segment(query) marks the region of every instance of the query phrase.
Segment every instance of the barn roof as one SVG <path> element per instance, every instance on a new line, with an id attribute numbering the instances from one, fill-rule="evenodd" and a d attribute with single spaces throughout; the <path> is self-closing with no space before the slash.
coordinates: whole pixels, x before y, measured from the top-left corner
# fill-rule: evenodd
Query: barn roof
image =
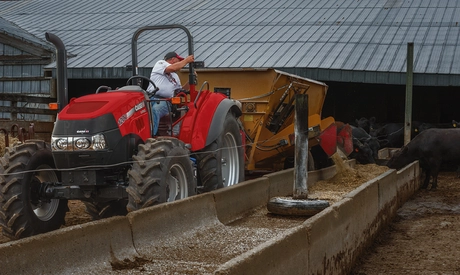
<path id="1" fill-rule="evenodd" d="M 125 69 L 131 62 L 131 39 L 135 30 L 142 26 L 164 24 L 180 24 L 186 26 L 193 34 L 196 59 L 205 61 L 206 67 L 222 69 L 273 68 L 324 81 L 336 81 L 370 83 L 405 84 L 407 43 L 414 42 L 414 84 L 433 86 L 460 86 L 460 0 L 415 1 L 389 0 L 384 1 L 366 0 L 340 0 L 335 1 L 309 0 L 280 1 L 276 0 L 239 0 L 231 1 L 217 0 L 211 1 L 199 0 L 157 1 L 139 0 L 126 1 L 118 0 L 83 0 L 79 1 L 59 0 L 30 0 L 26 1 L 0 1 L 0 16 L 25 32 L 12 33 L 16 35 L 32 35 L 40 41 L 44 40 L 45 32 L 50 32 L 60 37 L 73 57 L 68 60 L 69 78 L 114 78 L 131 76 Z M 186 55 L 186 37 L 183 32 L 170 30 L 143 34 L 138 41 L 139 66 L 149 70 L 158 59 L 171 49 Z M 0 25 L 5 24 L 1 19 Z"/>

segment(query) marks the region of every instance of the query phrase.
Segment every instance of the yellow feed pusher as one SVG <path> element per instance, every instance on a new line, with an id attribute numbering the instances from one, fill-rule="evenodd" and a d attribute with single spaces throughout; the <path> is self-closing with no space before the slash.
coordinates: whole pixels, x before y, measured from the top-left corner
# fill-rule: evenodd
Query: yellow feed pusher
<path id="1" fill-rule="evenodd" d="M 208 90 L 224 93 L 229 97 L 241 102 L 242 114 L 240 118 L 242 132 L 244 132 L 246 152 L 246 171 L 261 170 L 280 170 L 286 167 L 286 161 L 294 156 L 294 118 L 295 94 L 308 94 L 308 104 L 309 148 L 319 145 L 328 157 L 332 156 L 339 148 L 346 155 L 350 154 L 353 148 L 351 130 L 350 126 L 337 124 L 333 117 L 322 118 L 321 113 L 326 96 L 328 87 L 325 83 L 297 76 L 273 69 L 253 70 L 222 70 L 205 69 L 197 71 L 199 78 L 207 81 L 202 84 L 212 83 Z M 315 158 L 309 153 L 309 170 L 314 169 Z"/>

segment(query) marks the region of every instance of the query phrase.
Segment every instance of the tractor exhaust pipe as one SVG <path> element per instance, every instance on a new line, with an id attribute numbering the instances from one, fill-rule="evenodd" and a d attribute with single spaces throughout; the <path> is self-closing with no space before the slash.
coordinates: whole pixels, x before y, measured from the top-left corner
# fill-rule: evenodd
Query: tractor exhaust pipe
<path id="1" fill-rule="evenodd" d="M 58 113 L 68 104 L 68 91 L 67 68 L 67 55 L 65 47 L 61 39 L 55 35 L 47 32 L 45 34 L 46 40 L 54 44 L 56 48 L 56 67 L 57 89 L 57 93 Z"/>

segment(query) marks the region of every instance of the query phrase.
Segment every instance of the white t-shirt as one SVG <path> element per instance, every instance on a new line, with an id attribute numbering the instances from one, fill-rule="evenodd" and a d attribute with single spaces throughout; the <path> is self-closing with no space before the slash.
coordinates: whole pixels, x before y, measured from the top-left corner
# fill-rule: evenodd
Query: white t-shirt
<path id="1" fill-rule="evenodd" d="M 176 72 L 169 73 L 165 73 L 166 67 L 172 65 L 164 60 L 159 60 L 155 65 L 152 70 L 150 78 L 155 84 L 159 89 L 155 95 L 161 97 L 169 98 L 174 96 L 174 90 L 182 88 L 179 77 Z M 153 86 L 150 82 L 147 91 L 149 92 L 153 91 Z"/>

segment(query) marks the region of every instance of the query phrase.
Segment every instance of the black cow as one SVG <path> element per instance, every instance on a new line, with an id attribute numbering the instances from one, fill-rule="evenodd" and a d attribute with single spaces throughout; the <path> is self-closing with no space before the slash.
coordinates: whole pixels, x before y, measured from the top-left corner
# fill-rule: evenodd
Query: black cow
<path id="1" fill-rule="evenodd" d="M 370 117 L 369 119 L 365 117 L 361 117 L 360 119 L 355 119 L 356 126 L 361 128 L 365 130 L 368 134 L 374 127 L 375 129 L 375 124 L 376 118 L 374 117 Z"/>
<path id="2" fill-rule="evenodd" d="M 459 142 L 460 138 L 460 129 L 446 129 L 432 128 L 423 131 L 413 139 L 405 146 L 396 152 L 386 165 L 390 168 L 399 169 L 418 159 L 420 166 L 426 174 L 422 188 L 428 188 L 431 176 L 433 179 L 431 189 L 436 189 L 437 185 L 437 178 L 442 164 L 454 164 L 458 165 L 460 162 L 460 146 Z"/>
<path id="3" fill-rule="evenodd" d="M 366 164 L 375 163 L 375 159 L 374 159 L 372 150 L 371 149 L 368 144 L 360 142 L 358 139 L 353 137 L 353 150 L 350 154 L 349 157 L 353 159 L 355 159 L 361 164 Z"/>
<path id="4" fill-rule="evenodd" d="M 452 120 L 452 122 L 448 123 L 423 123 L 416 128 L 416 131 L 419 133 L 427 129 L 434 128 L 456 128 L 458 127 L 458 123 L 456 120 Z"/>
<path id="5" fill-rule="evenodd" d="M 395 148 L 399 148 L 403 146 L 404 142 L 404 123 L 388 123 L 377 129 L 371 130 L 370 135 L 378 139 L 381 148 L 390 147 Z"/>
<path id="6" fill-rule="evenodd" d="M 394 148 L 401 148 L 404 144 L 404 123 L 389 123 L 384 125 L 379 128 L 371 130 L 370 134 L 378 139 L 381 148 L 389 147 Z M 411 124 L 411 139 L 413 138 L 422 131 L 428 128 L 425 123 L 417 121 L 413 121 Z"/>
<path id="7" fill-rule="evenodd" d="M 371 149 L 372 153 L 372 157 L 374 158 L 374 163 L 377 158 L 378 160 L 378 150 L 380 149 L 380 145 L 378 140 L 376 139 L 378 138 L 373 137 L 369 134 L 363 128 L 359 127 L 352 126 L 351 125 L 353 138 L 357 139 L 358 140 L 363 144 L 367 144 L 370 149 Z M 355 141 L 354 146 L 355 148 L 355 144 L 359 149 L 359 143 L 358 145 Z"/>

